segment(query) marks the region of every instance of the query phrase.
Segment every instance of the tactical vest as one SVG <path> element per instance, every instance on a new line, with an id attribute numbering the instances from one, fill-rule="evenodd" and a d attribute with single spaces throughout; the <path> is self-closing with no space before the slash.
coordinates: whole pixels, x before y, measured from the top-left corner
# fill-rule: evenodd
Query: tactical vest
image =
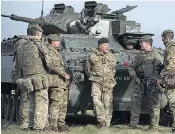
<path id="1" fill-rule="evenodd" d="M 22 45 L 18 45 L 16 46 L 20 46 L 16 48 L 16 55 L 18 59 L 20 68 L 21 68 L 22 72 L 22 77 L 25 77 L 31 75 L 40 74 L 44 74 L 45 72 L 45 68 L 44 70 L 43 64 L 38 47 L 35 41 L 35 44 L 33 41 L 25 40 Z"/>

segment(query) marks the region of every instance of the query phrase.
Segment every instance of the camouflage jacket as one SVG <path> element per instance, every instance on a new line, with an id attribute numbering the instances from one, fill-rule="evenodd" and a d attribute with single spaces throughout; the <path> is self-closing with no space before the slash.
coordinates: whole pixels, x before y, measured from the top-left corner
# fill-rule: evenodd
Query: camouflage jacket
<path id="1" fill-rule="evenodd" d="M 158 76 L 163 63 L 163 57 L 155 50 L 153 50 L 149 52 L 142 51 L 136 56 L 136 60 L 134 64 L 135 68 L 135 70 L 137 73 L 137 75 L 139 79 L 143 79 L 144 78 L 146 80 L 147 84 L 150 84 L 157 79 Z M 140 78 L 141 74 L 143 78 Z M 136 81 L 137 83 L 137 78 Z"/>
<path id="2" fill-rule="evenodd" d="M 108 52 L 108 53 L 104 55 L 101 53 L 100 53 L 98 49 L 95 49 L 91 54 L 89 58 L 89 60 L 87 64 L 88 64 L 88 71 L 90 75 L 89 80 L 97 82 L 101 84 L 103 84 L 107 86 L 108 84 L 112 84 L 107 87 L 112 87 L 116 84 L 116 80 L 114 78 L 116 71 L 116 59 L 114 55 L 110 52 Z"/>
<path id="3" fill-rule="evenodd" d="M 160 79 L 162 80 L 162 84 L 165 86 L 164 84 L 167 84 L 165 85 L 170 87 L 168 88 L 172 87 L 174 90 L 175 82 L 175 78 L 174 80 L 175 76 L 175 40 L 173 40 L 169 42 L 165 45 L 164 61 L 164 67 L 161 72 L 159 78 Z"/>
<path id="4" fill-rule="evenodd" d="M 67 84 L 65 81 L 65 78 L 66 72 L 64 68 L 64 64 L 61 53 L 55 48 L 49 45 L 48 46 L 44 45 L 40 46 L 39 47 L 39 48 L 44 58 L 46 66 L 47 69 L 49 74 L 50 74 L 49 79 L 51 80 L 49 80 L 53 87 L 57 86 L 61 86 L 66 88 Z"/>
<path id="5" fill-rule="evenodd" d="M 164 60 L 164 69 L 163 69 L 161 74 L 163 74 L 165 72 L 174 72 L 175 70 L 175 40 L 171 40 L 173 41 L 168 42 L 165 47 Z"/>

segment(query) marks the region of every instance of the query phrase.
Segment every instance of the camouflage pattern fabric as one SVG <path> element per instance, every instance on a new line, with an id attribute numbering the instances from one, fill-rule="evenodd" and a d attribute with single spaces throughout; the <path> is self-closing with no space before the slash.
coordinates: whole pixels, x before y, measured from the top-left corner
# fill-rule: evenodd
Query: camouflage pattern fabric
<path id="1" fill-rule="evenodd" d="M 45 126 L 48 118 L 48 107 L 49 103 L 48 96 L 48 89 L 41 89 L 43 90 L 35 91 L 35 101 L 34 116 L 34 127 L 32 127 L 36 130 L 40 130 L 44 129 Z"/>
<path id="2" fill-rule="evenodd" d="M 61 53 L 59 52 L 60 51 L 51 46 L 40 45 L 39 48 L 39 49 L 42 53 L 46 63 L 47 68 L 49 73 L 54 74 L 56 74 L 60 76 L 63 81 L 63 77 L 64 78 L 66 74 L 65 70 L 63 66 L 64 66 L 64 64 Z"/>
<path id="3" fill-rule="evenodd" d="M 50 98 L 49 96 L 50 100 L 49 113 L 49 118 L 50 126 L 52 126 L 56 128 L 57 126 L 61 126 L 65 125 L 65 119 L 67 111 L 68 95 L 68 90 L 64 89 L 63 90 L 60 86 L 59 88 L 52 88 L 50 92 Z"/>
<path id="4" fill-rule="evenodd" d="M 21 101 L 19 113 L 20 119 L 20 128 L 23 129 L 29 128 L 33 128 L 34 122 L 34 92 L 29 93 L 25 92 L 21 92 Z"/>
<path id="5" fill-rule="evenodd" d="M 141 89 L 141 85 L 137 83 L 135 85 L 135 91 L 134 91 L 132 96 L 131 99 L 130 114 L 131 112 L 130 124 L 133 125 L 138 125 L 140 116 L 141 106 L 144 99 L 144 95 L 143 91 L 141 94 L 139 91 Z"/>
<path id="6" fill-rule="evenodd" d="M 170 42 L 166 44 L 165 49 L 166 47 L 164 55 L 164 70 L 166 71 L 170 71 L 171 72 L 175 70 L 175 58 L 174 60 L 175 54 L 174 52 L 175 48 L 175 40 L 174 40 L 170 41 Z"/>
<path id="7" fill-rule="evenodd" d="M 67 84 L 68 84 L 65 78 L 66 73 L 64 68 L 64 64 L 61 53 L 58 50 L 51 46 L 40 46 L 39 48 L 43 55 L 45 60 L 46 66 L 48 70 L 49 75 L 50 73 L 49 80 L 51 93 L 49 97 L 50 101 L 49 109 L 50 125 L 51 126 L 56 127 L 65 125 L 65 119 L 67 111 L 68 92 Z"/>
<path id="8" fill-rule="evenodd" d="M 113 105 L 112 102 L 113 97 L 112 94 L 113 88 L 116 84 L 116 80 L 114 78 L 116 70 L 116 60 L 113 54 L 109 52 L 103 55 L 97 49 L 95 50 L 94 50 L 90 56 L 89 60 L 87 63 L 87 68 L 88 72 L 90 75 L 89 80 L 93 81 L 92 82 L 92 90 L 91 95 L 93 99 L 94 107 L 94 113 L 96 113 L 96 115 L 98 122 L 100 122 L 104 121 L 108 124 L 106 125 L 109 126 L 111 121 L 113 108 L 112 105 Z"/>
<path id="9" fill-rule="evenodd" d="M 90 56 L 89 60 L 87 64 L 88 64 L 88 71 L 90 75 L 89 80 L 97 82 L 102 84 L 104 88 L 105 87 L 111 87 L 111 89 L 113 88 L 116 83 L 116 79 L 115 81 L 114 77 L 116 70 L 116 60 L 114 55 L 110 52 L 108 52 L 108 53 L 104 55 L 99 52 L 98 49 L 95 49 Z"/>
<path id="10" fill-rule="evenodd" d="M 173 89 L 166 89 L 165 92 L 166 95 L 169 103 L 169 107 L 172 113 L 173 117 L 173 122 L 172 127 L 175 128 L 175 88 Z"/>
<path id="11" fill-rule="evenodd" d="M 25 76 L 29 75 L 42 74 L 46 73 L 45 69 L 43 67 L 43 63 L 40 55 L 38 50 L 38 46 L 32 41 L 23 39 L 21 39 L 19 43 L 22 43 L 21 47 L 17 47 L 17 51 L 16 54 L 17 52 L 18 61 L 20 68 L 21 69 L 23 74 L 21 75 Z M 39 44 L 43 44 L 41 42 L 36 40 L 35 42 Z M 35 67 L 33 66 L 34 64 L 35 66 Z"/>
<path id="12" fill-rule="evenodd" d="M 175 75 L 175 40 L 173 40 L 169 42 L 165 45 L 164 61 L 164 68 L 161 73 L 160 76 L 164 82 L 164 78 L 166 78 L 168 74 L 169 75 Z M 167 97 L 169 104 L 169 106 L 173 116 L 173 121 L 174 119 L 172 126 L 174 129 L 175 127 L 175 86 L 173 87 L 174 86 L 169 87 L 168 84 L 170 84 L 165 82 L 165 93 Z"/>
<path id="13" fill-rule="evenodd" d="M 156 128 L 157 128 L 159 124 L 160 114 L 160 105 L 161 95 L 158 91 L 157 93 L 155 92 L 150 92 L 148 93 L 148 97 L 150 112 L 150 126 Z"/>
<path id="14" fill-rule="evenodd" d="M 157 51 L 153 50 L 149 52 L 142 51 L 136 56 L 136 60 L 134 64 L 136 68 L 135 67 L 138 76 L 138 73 L 142 73 L 144 77 L 145 79 L 146 77 L 146 83 L 147 87 L 146 88 L 149 102 L 149 106 L 151 113 L 151 126 L 156 127 L 157 127 L 159 122 L 160 106 L 160 94 L 156 89 L 158 88 L 155 82 L 158 76 L 159 70 L 159 66 L 161 66 L 163 62 L 163 60 L 161 56 Z M 138 125 L 139 121 L 141 106 L 143 102 L 145 96 L 144 92 L 144 88 L 140 80 L 141 78 L 137 78 L 135 87 L 134 92 L 131 99 L 131 119 L 130 124 L 133 125 Z"/>
<path id="15" fill-rule="evenodd" d="M 93 100 L 94 112 L 97 118 L 97 121 L 100 122 L 105 121 L 107 124 L 107 126 L 110 126 L 111 118 L 112 118 L 113 106 L 112 99 L 113 101 L 113 96 L 112 91 L 110 87 L 106 89 L 105 88 L 105 93 L 104 91 L 104 87 L 100 84 L 96 82 L 92 82 L 92 88 L 91 95 Z"/>
<path id="16" fill-rule="evenodd" d="M 34 92 L 30 91 L 27 89 L 30 84 L 24 85 L 25 84 L 20 85 L 27 88 L 21 89 L 20 90 L 22 91 L 21 100 L 22 100 L 20 113 L 21 121 L 21 128 L 23 128 L 27 126 L 28 123 L 30 128 L 31 126 L 35 129 L 43 129 L 47 120 L 48 110 L 48 90 L 43 87 L 47 87 L 45 84 L 45 79 L 43 79 L 45 74 L 46 74 L 45 68 L 43 66 L 43 62 L 41 58 L 41 56 L 36 43 L 41 44 L 42 44 L 42 42 L 38 40 L 32 40 L 34 41 L 23 39 L 21 39 L 15 46 L 16 58 L 18 65 L 17 69 L 20 70 L 21 76 L 21 77 L 24 81 L 28 79 L 30 79 L 33 85 Z M 28 114 L 31 113 L 30 110 L 34 110 L 32 114 Z M 30 94 L 35 94 L 31 96 Z"/>

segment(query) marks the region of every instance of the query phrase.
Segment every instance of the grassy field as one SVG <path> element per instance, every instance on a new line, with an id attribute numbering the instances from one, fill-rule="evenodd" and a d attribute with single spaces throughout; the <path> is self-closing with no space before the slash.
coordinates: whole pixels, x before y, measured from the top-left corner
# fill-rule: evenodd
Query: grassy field
<path id="1" fill-rule="evenodd" d="M 113 126 L 109 128 L 105 128 L 99 129 L 94 125 L 96 120 L 95 119 L 93 116 L 89 116 L 87 115 L 82 117 L 82 115 L 78 115 L 76 116 L 71 116 L 67 121 L 69 127 L 70 125 L 70 131 L 67 133 L 58 133 L 61 134 L 172 134 L 171 129 L 172 128 L 166 127 L 161 127 L 156 130 L 149 130 L 147 125 L 142 126 L 141 124 L 139 127 L 139 129 L 131 129 L 127 126 L 129 125 L 113 125 Z M 17 124 L 11 123 L 9 126 L 7 121 L 1 120 L 1 133 L 4 134 L 35 134 L 39 133 L 46 134 L 56 134 L 59 132 L 51 132 L 47 131 L 43 132 L 27 131 L 22 131 Z"/>
<path id="2" fill-rule="evenodd" d="M 162 127 L 156 130 L 148 130 L 147 126 L 140 126 L 140 129 L 134 130 L 128 128 L 128 126 L 124 125 L 120 125 L 114 126 L 110 128 L 97 129 L 95 126 L 91 125 L 86 125 L 88 126 L 82 126 L 70 127 L 70 131 L 67 133 L 59 133 L 62 134 L 172 134 L 171 129 L 169 128 Z M 4 134 L 35 134 L 40 133 L 42 132 L 29 131 L 24 131 L 20 130 L 19 126 L 15 125 L 11 125 L 6 128 L 1 130 L 1 133 Z M 50 132 L 46 131 L 41 133 L 44 134 L 55 134 L 59 132 Z"/>

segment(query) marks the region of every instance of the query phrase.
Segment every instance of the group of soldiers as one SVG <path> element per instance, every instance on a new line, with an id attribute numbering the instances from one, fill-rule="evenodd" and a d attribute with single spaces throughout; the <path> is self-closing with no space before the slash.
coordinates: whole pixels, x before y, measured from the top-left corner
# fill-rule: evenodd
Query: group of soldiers
<path id="1" fill-rule="evenodd" d="M 32 24 L 28 26 L 27 32 L 27 36 L 17 42 L 15 46 L 15 66 L 14 81 L 21 92 L 20 121 L 20 127 L 24 130 L 35 130 L 40 131 L 44 130 L 63 131 L 68 131 L 69 129 L 65 124 L 65 119 L 67 111 L 67 106 L 69 98 L 69 86 L 70 75 L 66 73 L 61 53 L 59 48 L 61 44 L 61 37 L 55 34 L 49 34 L 47 42 L 42 40 L 43 29 L 37 24 Z M 136 56 L 136 60 L 134 60 L 133 67 L 135 75 L 135 87 L 131 101 L 131 111 L 130 128 L 138 128 L 141 106 L 145 96 L 145 89 L 146 89 L 151 112 L 150 121 L 150 128 L 157 128 L 159 123 L 161 90 L 163 85 L 165 89 L 164 91 L 167 96 L 173 115 L 174 120 L 172 129 L 175 133 L 175 87 L 172 83 L 174 68 L 175 70 L 175 47 L 174 34 L 172 30 L 165 30 L 162 34 L 162 40 L 166 48 L 164 58 L 155 50 L 153 48 L 153 41 L 151 36 L 147 35 L 143 36 L 140 40 L 141 49 L 140 53 Z M 94 113 L 97 119 L 99 128 L 105 127 L 109 127 L 111 121 L 113 109 L 113 87 L 117 84 L 115 78 L 114 78 L 116 71 L 117 60 L 113 53 L 110 52 L 109 42 L 107 38 L 100 38 L 98 41 L 98 47 L 92 51 L 86 64 L 85 72 L 88 76 L 92 84 L 91 93 L 94 109 Z"/>
<path id="2" fill-rule="evenodd" d="M 145 98 L 145 90 L 146 92 L 147 98 L 149 106 L 150 114 L 150 124 L 149 129 L 154 129 L 158 128 L 160 115 L 160 110 L 161 94 L 163 93 L 165 94 L 167 98 L 169 103 L 169 107 L 172 113 L 173 118 L 172 131 L 173 132 L 175 132 L 175 81 L 174 77 L 175 75 L 174 71 L 175 63 L 175 40 L 173 40 L 174 36 L 174 34 L 172 30 L 164 30 L 161 36 L 163 42 L 165 46 L 164 58 L 155 50 L 154 50 L 152 46 L 153 42 L 151 36 L 147 35 L 143 36 L 140 41 L 141 49 L 140 53 L 136 56 L 135 62 L 133 63 L 133 67 L 135 71 L 136 76 L 135 83 L 135 87 L 131 100 L 131 105 L 130 109 L 131 109 L 130 113 L 131 113 L 130 123 L 129 127 L 134 128 L 138 128 L 139 119 L 140 115 L 141 107 Z"/>

